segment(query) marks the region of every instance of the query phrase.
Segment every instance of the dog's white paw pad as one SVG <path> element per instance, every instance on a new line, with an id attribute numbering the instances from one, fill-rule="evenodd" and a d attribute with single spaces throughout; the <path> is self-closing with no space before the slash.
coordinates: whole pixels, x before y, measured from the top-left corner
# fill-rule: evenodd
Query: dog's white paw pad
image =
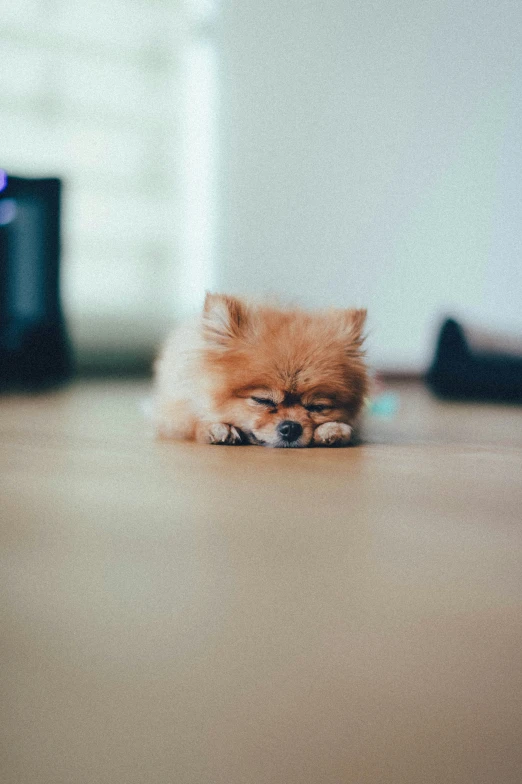
<path id="1" fill-rule="evenodd" d="M 208 431 L 209 443 L 214 444 L 228 444 L 230 445 L 242 443 L 242 439 L 238 430 L 233 426 L 222 423 L 216 423 L 209 426 Z"/>
<path id="2" fill-rule="evenodd" d="M 314 433 L 314 442 L 319 445 L 331 446 L 334 445 L 344 445 L 350 442 L 352 435 L 352 428 L 347 424 L 340 422 L 327 422 L 317 427 Z"/>

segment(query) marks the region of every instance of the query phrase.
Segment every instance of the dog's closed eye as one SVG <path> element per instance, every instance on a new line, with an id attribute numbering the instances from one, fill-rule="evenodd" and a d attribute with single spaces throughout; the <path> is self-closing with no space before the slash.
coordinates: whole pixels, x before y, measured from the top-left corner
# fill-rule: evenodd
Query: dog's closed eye
<path id="1" fill-rule="evenodd" d="M 319 413 L 331 410 L 335 405 L 332 401 L 324 400 L 320 402 L 312 402 L 303 404 L 306 410 L 312 413 Z"/>
<path id="2" fill-rule="evenodd" d="M 276 404 L 272 399 L 268 398 L 253 396 L 251 396 L 251 400 L 252 400 L 259 405 L 268 407 L 272 408 L 276 407 Z"/>

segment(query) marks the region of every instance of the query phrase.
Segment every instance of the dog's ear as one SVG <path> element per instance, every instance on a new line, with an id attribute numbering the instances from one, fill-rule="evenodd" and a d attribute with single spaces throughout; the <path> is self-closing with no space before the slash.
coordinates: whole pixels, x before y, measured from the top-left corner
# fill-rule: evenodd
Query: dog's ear
<path id="1" fill-rule="evenodd" d="M 367 314 L 367 309 L 349 309 L 340 311 L 340 316 L 342 328 L 342 336 L 348 351 L 352 350 L 360 351 L 365 338 L 363 331 L 366 322 Z"/>
<path id="2" fill-rule="evenodd" d="M 216 347 L 226 348 L 233 340 L 243 335 L 248 323 L 248 307 L 237 298 L 226 295 L 207 293 L 205 300 L 203 312 L 203 329 L 206 342 Z"/>

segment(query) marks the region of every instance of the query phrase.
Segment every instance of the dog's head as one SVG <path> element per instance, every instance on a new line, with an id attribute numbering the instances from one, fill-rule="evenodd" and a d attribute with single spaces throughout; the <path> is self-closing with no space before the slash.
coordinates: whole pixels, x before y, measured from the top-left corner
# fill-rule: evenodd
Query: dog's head
<path id="1" fill-rule="evenodd" d="M 352 424 L 362 406 L 367 387 L 367 374 L 362 351 L 362 331 L 366 315 L 365 310 L 334 310 L 312 313 L 297 309 L 284 310 L 263 305 L 251 305 L 235 297 L 208 294 L 205 302 L 202 325 L 204 345 L 203 361 L 206 374 L 210 381 L 210 393 L 213 410 L 220 421 L 235 425 L 253 443 L 276 447 L 306 447 L 311 443 L 315 427 L 330 420 Z"/>

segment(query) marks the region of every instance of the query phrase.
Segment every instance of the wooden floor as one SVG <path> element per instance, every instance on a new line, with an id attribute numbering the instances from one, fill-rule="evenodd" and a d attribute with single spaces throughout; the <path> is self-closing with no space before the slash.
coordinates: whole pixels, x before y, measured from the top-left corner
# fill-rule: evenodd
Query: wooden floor
<path id="1" fill-rule="evenodd" d="M 83 383 L 41 398 L 0 398 L 1 570 L 2 625 L 0 655 L 0 779 L 7 784 L 521 784 L 522 768 L 522 410 L 438 404 L 418 387 L 401 388 L 401 410 L 393 420 L 371 419 L 365 446 L 339 450 L 269 450 L 258 447 L 214 447 L 154 442 L 140 408 L 146 388 L 139 384 Z"/>

